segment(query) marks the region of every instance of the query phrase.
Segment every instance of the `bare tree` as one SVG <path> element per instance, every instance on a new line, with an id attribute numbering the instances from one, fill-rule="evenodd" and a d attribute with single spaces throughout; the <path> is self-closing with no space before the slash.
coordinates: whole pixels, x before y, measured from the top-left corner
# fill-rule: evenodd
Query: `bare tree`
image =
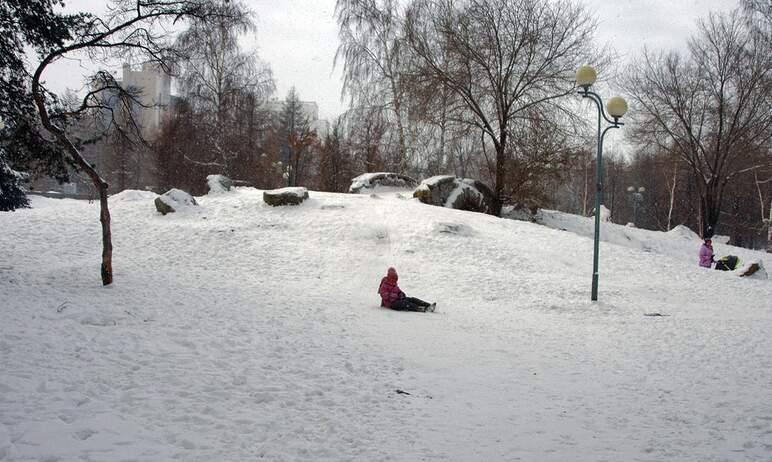
<path id="1" fill-rule="evenodd" d="M 737 11 L 727 16 L 712 14 L 699 24 L 699 34 L 690 41 L 687 57 L 676 53 L 658 54 L 645 51 L 643 58 L 635 67 L 626 86 L 635 103 L 639 116 L 637 134 L 654 142 L 665 151 L 673 153 L 689 166 L 696 181 L 701 200 L 700 207 L 701 234 L 706 237 L 713 234 L 719 221 L 727 185 L 730 181 L 739 180 L 739 175 L 761 168 L 769 161 L 769 156 L 754 155 L 764 150 L 772 138 L 772 109 L 771 100 L 772 62 L 769 43 L 762 43 L 757 36 L 750 35 Z M 761 162 L 751 161 L 767 158 Z"/>
<path id="2" fill-rule="evenodd" d="M 376 106 L 370 107 L 365 106 L 349 109 L 341 118 L 342 128 L 345 138 L 349 141 L 356 170 L 360 172 L 375 172 L 382 171 L 386 164 L 382 151 L 387 130 L 382 111 L 380 107 Z"/>
<path id="3" fill-rule="evenodd" d="M 591 46 L 595 23 L 582 6 L 568 1 L 528 0 L 469 0 L 460 2 L 449 0 L 416 0 L 408 11 L 406 27 L 409 45 L 415 55 L 414 72 L 433 85 L 450 89 L 465 106 L 464 121 L 479 128 L 494 148 L 495 156 L 492 160 L 494 192 L 500 202 L 504 200 L 506 180 L 506 154 L 509 147 L 511 129 L 519 117 L 530 109 L 541 105 L 556 104 L 557 99 L 571 93 L 574 88 L 574 73 L 579 64 L 590 61 L 594 51 Z"/>
<path id="4" fill-rule="evenodd" d="M 282 174 L 287 186 L 297 186 L 305 177 L 309 164 L 312 146 L 317 142 L 317 134 L 312 128 L 308 115 L 303 111 L 303 104 L 294 86 L 290 90 L 282 105 L 281 112 L 276 119 L 273 134 L 275 148 L 279 155 L 283 168 Z"/>
<path id="5" fill-rule="evenodd" d="M 410 109 L 409 78 L 407 71 L 409 55 L 406 50 L 403 29 L 403 20 L 400 11 L 400 2 L 396 0 L 336 0 L 336 15 L 339 25 L 340 44 L 335 57 L 335 63 L 343 61 L 343 90 L 350 98 L 352 107 L 371 107 L 382 106 L 396 126 L 397 150 L 394 166 L 399 174 L 406 172 L 410 155 L 409 150 L 409 113 Z"/>
<path id="6" fill-rule="evenodd" d="M 97 189 L 100 201 L 100 220 L 102 227 L 102 251 L 101 278 L 104 285 L 111 284 L 113 280 L 110 217 L 107 196 L 108 184 L 92 164 L 86 160 L 66 131 L 67 121 L 93 111 L 113 113 L 115 107 L 105 104 L 105 94 L 116 94 L 123 105 L 141 104 L 135 94 L 121 87 L 110 73 L 102 73 L 91 81 L 90 89 L 78 107 L 71 110 L 60 110 L 51 104 L 54 97 L 43 85 L 43 75 L 50 65 L 64 57 L 77 53 L 87 53 L 94 58 L 116 55 L 122 56 L 135 55 L 152 62 L 168 71 L 176 53 L 166 40 L 169 33 L 168 24 L 180 20 L 203 21 L 241 14 L 212 0 L 117 0 L 111 5 L 109 17 L 104 18 L 92 16 L 83 17 L 78 27 L 74 28 L 71 40 L 45 50 L 32 76 L 31 83 L 32 96 L 43 126 L 55 139 L 72 162 L 86 173 Z M 118 120 L 113 116 L 112 121 L 118 124 Z"/>
<path id="7" fill-rule="evenodd" d="M 244 6 L 239 2 L 225 2 L 222 7 L 232 12 L 207 22 L 195 22 L 177 38 L 176 45 L 185 58 L 180 61 L 179 89 L 182 95 L 187 98 L 198 115 L 197 125 L 207 133 L 206 142 L 200 147 L 195 158 L 189 158 L 189 162 L 197 162 L 218 168 L 222 173 L 233 175 L 233 163 L 239 156 L 239 145 L 233 145 L 228 141 L 239 138 L 240 133 L 234 133 L 244 120 L 253 120 L 256 114 L 256 108 L 266 102 L 275 89 L 271 68 L 259 59 L 256 53 L 244 53 L 237 42 L 240 36 L 254 30 L 252 15 L 246 14 Z M 249 103 L 250 108 L 245 108 L 245 102 Z"/>
<path id="8" fill-rule="evenodd" d="M 319 165 L 320 186 L 322 190 L 333 192 L 345 192 L 347 191 L 352 179 L 355 175 L 352 169 L 353 165 L 351 153 L 347 142 L 344 138 L 342 133 L 343 129 L 343 122 L 342 118 L 338 118 L 333 124 L 331 132 L 326 135 L 322 143 Z"/>

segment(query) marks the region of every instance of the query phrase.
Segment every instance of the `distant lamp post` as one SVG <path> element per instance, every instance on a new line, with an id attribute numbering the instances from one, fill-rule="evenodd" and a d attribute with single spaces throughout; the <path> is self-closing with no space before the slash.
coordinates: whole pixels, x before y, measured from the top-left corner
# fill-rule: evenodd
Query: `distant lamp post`
<path id="1" fill-rule="evenodd" d="M 645 187 L 641 186 L 637 188 L 633 186 L 629 186 L 627 189 L 628 193 L 630 193 L 633 206 L 633 225 L 637 227 L 638 225 L 637 216 L 638 204 L 642 203 L 644 198 L 643 194 L 644 194 L 646 190 Z"/>
<path id="2" fill-rule="evenodd" d="M 592 287 L 591 301 L 597 301 L 598 297 L 599 238 L 600 226 L 600 203 L 602 192 L 602 150 L 603 140 L 608 130 L 625 125 L 618 120 L 628 111 L 627 103 L 623 98 L 616 96 L 609 99 L 606 106 L 608 117 L 603 109 L 603 102 L 601 96 L 589 90 L 598 77 L 595 69 L 589 66 L 581 66 L 576 73 L 576 83 L 580 87 L 579 94 L 594 101 L 598 109 L 596 176 L 595 215 L 594 244 Z M 602 118 L 610 124 L 601 132 Z"/>

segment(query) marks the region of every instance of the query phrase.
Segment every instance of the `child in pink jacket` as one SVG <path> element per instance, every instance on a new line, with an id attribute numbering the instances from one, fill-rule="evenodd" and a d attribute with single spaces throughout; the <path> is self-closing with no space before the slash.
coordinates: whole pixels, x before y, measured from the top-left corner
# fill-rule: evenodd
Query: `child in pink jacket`
<path id="1" fill-rule="evenodd" d="M 702 267 L 711 268 L 711 265 L 714 260 L 714 254 L 712 246 L 712 242 L 710 238 L 706 238 L 703 244 L 700 249 L 699 254 L 699 265 Z"/>
<path id="2" fill-rule="evenodd" d="M 382 299 L 381 306 L 400 311 L 434 312 L 437 303 L 429 303 L 414 297 L 407 297 L 397 285 L 398 275 L 394 268 L 390 267 L 387 271 L 387 275 L 382 278 L 378 291 Z"/>

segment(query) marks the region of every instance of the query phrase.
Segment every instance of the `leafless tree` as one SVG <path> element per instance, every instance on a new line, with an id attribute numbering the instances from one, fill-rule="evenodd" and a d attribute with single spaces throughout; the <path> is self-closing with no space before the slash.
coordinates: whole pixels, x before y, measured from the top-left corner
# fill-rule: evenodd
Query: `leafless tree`
<path id="1" fill-rule="evenodd" d="M 403 28 L 403 21 L 399 0 L 336 0 L 336 15 L 339 25 L 340 44 L 335 57 L 335 63 L 343 62 L 343 91 L 350 97 L 351 107 L 382 107 L 389 121 L 396 125 L 397 151 L 394 166 L 398 173 L 405 173 L 408 168 L 410 137 L 410 103 L 408 67 L 409 55 L 406 50 Z"/>
<path id="2" fill-rule="evenodd" d="M 229 140 L 238 139 L 241 133 L 234 133 L 241 122 L 255 117 L 257 107 L 263 105 L 274 91 L 275 87 L 270 67 L 259 59 L 255 52 L 243 52 L 237 40 L 243 35 L 254 30 L 253 19 L 240 2 L 233 1 L 222 4 L 231 14 L 206 22 L 195 22 L 177 38 L 176 45 L 185 58 L 180 61 L 179 90 L 199 116 L 197 125 L 208 134 L 196 157 L 189 158 L 189 162 L 198 162 L 218 167 L 222 173 L 233 175 L 233 163 L 239 156 L 239 150 L 231 148 Z"/>
<path id="3" fill-rule="evenodd" d="M 88 53 L 93 59 L 119 55 L 123 58 L 133 55 L 154 63 L 168 72 L 177 53 L 168 41 L 170 30 L 169 25 L 184 20 L 204 22 L 218 18 L 232 16 L 239 13 L 214 0 L 117 0 L 111 4 L 109 17 L 86 16 L 74 30 L 72 39 L 59 46 L 46 50 L 32 75 L 31 84 L 32 96 L 43 126 L 55 139 L 73 163 L 87 174 L 97 189 L 100 201 L 100 220 L 102 227 L 102 251 L 101 278 L 104 286 L 113 282 L 111 226 L 107 195 L 108 184 L 94 166 L 86 160 L 66 131 L 67 121 L 91 112 L 114 114 L 114 106 L 105 103 L 107 94 L 116 95 L 121 105 L 141 104 L 136 95 L 121 87 L 110 73 L 102 73 L 90 82 L 89 90 L 77 108 L 62 110 L 53 105 L 54 95 L 47 90 L 43 83 L 44 72 L 56 61 L 76 53 Z M 111 120 L 123 130 L 128 128 L 113 116 Z"/>
<path id="4" fill-rule="evenodd" d="M 719 220 L 728 183 L 741 180 L 740 175 L 763 168 L 769 160 L 769 143 L 772 138 L 772 55 L 769 43 L 763 43 L 758 36 L 750 34 L 738 11 L 725 16 L 713 14 L 699 24 L 699 34 L 689 42 L 689 54 L 644 52 L 642 59 L 633 68 L 626 86 L 635 106 L 638 117 L 636 136 L 654 142 L 662 150 L 673 153 L 689 166 L 699 189 L 701 233 L 705 237 L 714 233 Z M 758 155 L 766 150 L 766 155 Z"/>
<path id="5" fill-rule="evenodd" d="M 322 190 L 333 192 L 346 192 L 351 183 L 351 179 L 357 176 L 353 170 L 353 159 L 348 141 L 343 136 L 343 120 L 339 118 L 333 123 L 332 130 L 325 137 L 320 151 L 319 170 L 319 185 Z"/>
<path id="6" fill-rule="evenodd" d="M 524 113 L 537 106 L 551 104 L 558 107 L 556 100 L 573 92 L 575 70 L 581 63 L 593 61 L 596 52 L 592 47 L 592 39 L 596 26 L 595 22 L 582 6 L 566 0 L 468 0 L 464 1 L 442 0 L 416 0 L 406 14 L 406 29 L 409 46 L 415 55 L 414 71 L 418 76 L 433 85 L 450 89 L 464 105 L 463 122 L 476 126 L 493 146 L 493 190 L 499 201 L 504 200 L 506 185 L 506 161 L 512 127 Z"/>

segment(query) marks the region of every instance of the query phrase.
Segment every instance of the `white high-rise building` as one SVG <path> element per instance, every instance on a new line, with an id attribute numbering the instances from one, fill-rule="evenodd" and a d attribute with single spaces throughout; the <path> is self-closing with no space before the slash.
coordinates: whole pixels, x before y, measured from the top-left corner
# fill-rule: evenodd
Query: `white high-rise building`
<path id="1" fill-rule="evenodd" d="M 122 79 L 119 83 L 125 89 L 134 89 L 139 93 L 138 98 L 142 105 L 133 108 L 136 119 L 141 127 L 143 136 L 147 139 L 152 139 L 157 133 L 162 121 L 163 116 L 170 103 L 171 95 L 171 77 L 151 62 L 142 64 L 141 70 L 133 70 L 130 64 L 124 63 L 122 69 Z"/>

